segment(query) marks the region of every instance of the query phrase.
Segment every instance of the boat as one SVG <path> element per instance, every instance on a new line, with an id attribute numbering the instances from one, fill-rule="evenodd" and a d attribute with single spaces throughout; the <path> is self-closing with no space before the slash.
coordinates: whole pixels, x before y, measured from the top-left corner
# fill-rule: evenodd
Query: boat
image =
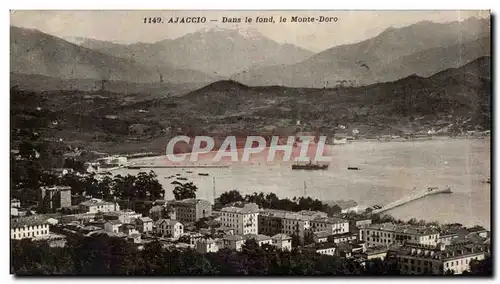
<path id="1" fill-rule="evenodd" d="M 324 170 L 328 169 L 328 164 L 321 165 L 317 164 L 312 164 L 312 162 L 307 163 L 309 164 L 302 164 L 304 165 L 298 164 L 292 165 L 292 170 Z"/>
<path id="2" fill-rule="evenodd" d="M 186 173 L 194 173 L 191 171 L 186 171 Z"/>
<path id="3" fill-rule="evenodd" d="M 198 173 L 199 176 L 209 176 L 209 174 L 207 173 Z"/>
<path id="4" fill-rule="evenodd" d="M 141 169 L 141 167 L 139 166 L 127 166 L 127 169 Z"/>
<path id="5" fill-rule="evenodd" d="M 182 174 L 176 174 L 176 176 L 180 176 Z"/>
<path id="6" fill-rule="evenodd" d="M 187 180 L 187 178 L 181 177 L 177 177 L 178 180 Z"/>
<path id="7" fill-rule="evenodd" d="M 351 170 L 360 170 L 360 168 L 358 167 L 349 167 L 346 169 Z"/>

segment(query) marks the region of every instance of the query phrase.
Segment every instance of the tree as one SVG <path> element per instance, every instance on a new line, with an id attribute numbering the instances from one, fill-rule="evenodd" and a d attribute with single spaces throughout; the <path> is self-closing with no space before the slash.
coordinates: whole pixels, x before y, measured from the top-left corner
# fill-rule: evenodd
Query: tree
<path id="1" fill-rule="evenodd" d="M 196 198 L 196 196 L 197 186 L 193 184 L 193 182 L 184 183 L 184 184 L 177 181 L 175 181 L 171 183 L 175 185 L 176 185 L 173 191 L 174 196 L 176 200 L 181 200 L 189 198 Z"/>
<path id="2" fill-rule="evenodd" d="M 489 256 L 482 260 L 472 260 L 470 263 L 470 275 L 485 276 L 492 276 L 493 274 L 493 269 L 492 258 L 493 257 Z"/>
<path id="3" fill-rule="evenodd" d="M 224 205 L 236 202 L 240 202 L 245 200 L 244 199 L 242 195 L 236 190 L 230 190 L 232 191 L 225 192 L 220 195 L 219 200 L 220 204 Z"/>

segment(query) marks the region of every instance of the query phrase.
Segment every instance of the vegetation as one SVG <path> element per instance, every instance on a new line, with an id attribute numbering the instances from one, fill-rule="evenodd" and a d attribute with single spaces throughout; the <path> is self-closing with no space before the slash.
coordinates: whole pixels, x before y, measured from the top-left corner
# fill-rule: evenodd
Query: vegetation
<path id="1" fill-rule="evenodd" d="M 26 240 L 12 241 L 12 254 L 11 271 L 17 275 L 177 275 L 275 275 L 364 275 L 373 273 L 373 268 L 366 270 L 358 263 L 352 260 L 331 256 L 322 255 L 294 249 L 290 252 L 281 251 L 272 246 L 265 245 L 261 247 L 254 241 L 247 241 L 240 252 L 232 251 L 223 249 L 216 253 L 200 254 L 192 250 L 172 250 L 164 249 L 161 243 L 156 241 L 144 245 L 144 249 L 140 251 L 133 245 L 122 239 L 110 237 L 106 235 L 99 235 L 79 240 L 70 240 L 65 248 L 52 248 L 45 243 L 33 242 Z"/>
<path id="2" fill-rule="evenodd" d="M 172 184 L 176 185 L 173 191 L 174 197 L 177 200 L 181 200 L 189 198 L 196 198 L 196 192 L 198 188 L 197 187 L 193 182 L 181 183 L 177 181 L 173 181 Z"/>

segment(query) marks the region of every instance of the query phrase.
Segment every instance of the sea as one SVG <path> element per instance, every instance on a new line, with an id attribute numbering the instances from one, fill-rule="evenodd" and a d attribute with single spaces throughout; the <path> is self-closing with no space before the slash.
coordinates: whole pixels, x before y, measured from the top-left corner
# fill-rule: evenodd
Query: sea
<path id="1" fill-rule="evenodd" d="M 467 226 L 480 225 L 490 230 L 491 210 L 491 185 L 485 182 L 490 178 L 491 148 L 489 137 L 484 139 L 437 139 L 418 141 L 390 142 L 380 141 L 362 141 L 339 145 L 329 145 L 328 153 L 333 157 L 327 170 L 308 171 L 291 169 L 292 162 L 279 162 L 267 163 L 265 157 L 252 159 L 252 163 L 233 163 L 227 168 L 193 168 L 117 169 L 113 174 L 136 174 L 141 171 L 154 171 L 166 192 L 165 199 L 172 199 L 174 186 L 172 182 L 177 179 L 177 174 L 198 186 L 197 197 L 211 201 L 222 193 L 234 189 L 240 191 L 243 195 L 255 192 L 275 193 L 279 198 L 308 196 L 322 200 L 355 200 L 362 209 L 376 205 L 382 206 L 418 191 L 423 191 L 430 187 L 451 188 L 452 193 L 427 196 L 385 212 L 398 219 L 407 220 L 413 218 L 444 223 L 460 223 Z M 133 161 L 138 164 L 161 165 L 166 157 L 150 157 Z M 348 167 L 358 167 L 360 170 L 348 170 Z M 209 175 L 200 177 L 199 173 L 204 173 Z"/>

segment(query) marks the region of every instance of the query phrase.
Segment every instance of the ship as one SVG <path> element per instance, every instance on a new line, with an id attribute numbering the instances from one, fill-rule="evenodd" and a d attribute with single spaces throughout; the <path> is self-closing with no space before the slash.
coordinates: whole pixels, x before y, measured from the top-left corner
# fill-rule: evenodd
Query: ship
<path id="1" fill-rule="evenodd" d="M 209 174 L 207 173 L 198 173 L 199 176 L 209 176 Z"/>
<path id="2" fill-rule="evenodd" d="M 292 170 L 324 170 L 328 169 L 328 164 L 324 164 L 322 165 L 315 163 L 317 164 L 313 164 L 312 162 L 307 163 L 309 164 L 296 164 L 292 165 Z"/>

